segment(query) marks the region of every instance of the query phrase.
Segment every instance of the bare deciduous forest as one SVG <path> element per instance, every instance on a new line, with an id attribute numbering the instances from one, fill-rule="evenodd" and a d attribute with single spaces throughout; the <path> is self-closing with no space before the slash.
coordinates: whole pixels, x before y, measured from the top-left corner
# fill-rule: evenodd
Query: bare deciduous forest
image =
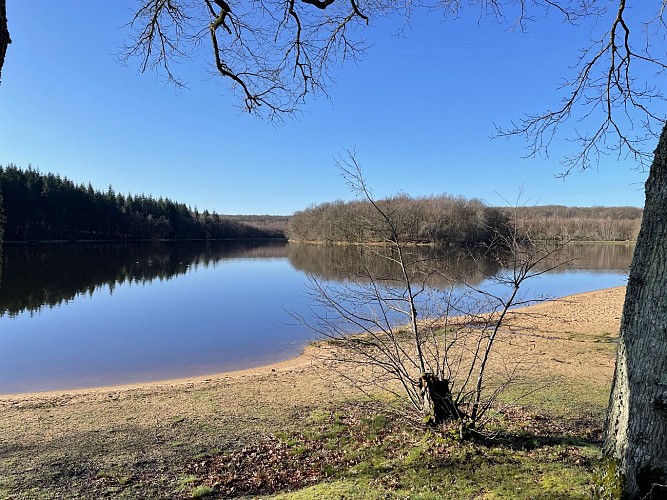
<path id="1" fill-rule="evenodd" d="M 641 223 L 642 209 L 634 207 L 569 207 L 554 205 L 511 208 L 489 207 L 480 200 L 444 195 L 417 198 L 401 194 L 377 202 L 398 221 L 399 235 L 402 241 L 444 244 L 452 246 L 465 246 L 489 242 L 497 231 L 506 225 L 508 220 L 515 218 L 519 229 L 530 232 L 532 238 L 540 240 L 618 241 L 635 240 Z M 383 241 L 384 235 L 372 229 L 370 222 L 372 210 L 370 204 L 360 201 L 345 202 L 341 200 L 314 205 L 294 214 L 289 220 L 286 234 L 289 239 L 295 241 L 328 242 L 343 242 L 360 236 L 364 241 Z"/>
<path id="2" fill-rule="evenodd" d="M 520 207 L 516 209 L 518 223 L 520 227 L 530 227 L 533 237 L 544 240 L 557 239 L 584 241 L 635 241 L 641 224 L 643 209 L 635 207 L 569 207 L 557 205 L 546 205 L 544 206 Z"/>

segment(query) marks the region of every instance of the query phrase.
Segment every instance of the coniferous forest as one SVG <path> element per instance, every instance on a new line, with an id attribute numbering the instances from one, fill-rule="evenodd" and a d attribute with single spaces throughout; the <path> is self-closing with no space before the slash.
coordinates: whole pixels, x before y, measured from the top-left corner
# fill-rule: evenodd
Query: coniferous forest
<path id="1" fill-rule="evenodd" d="M 200 239 L 231 239 L 284 237 L 283 231 L 274 228 L 260 227 L 206 211 L 193 210 L 184 204 L 160 197 L 116 193 L 111 186 L 105 191 L 96 190 L 90 185 L 76 184 L 65 177 L 50 173 L 46 174 L 32 168 L 22 169 L 10 163 L 7 167 L 0 166 L 0 186 L 2 194 L 1 204 L 4 221 L 0 226 L 4 232 L 4 241 L 83 240 Z"/>

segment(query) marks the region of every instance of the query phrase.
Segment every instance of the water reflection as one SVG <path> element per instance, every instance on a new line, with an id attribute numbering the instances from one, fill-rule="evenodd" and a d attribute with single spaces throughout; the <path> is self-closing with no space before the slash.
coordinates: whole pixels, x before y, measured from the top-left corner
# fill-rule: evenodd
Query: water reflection
<path id="1" fill-rule="evenodd" d="M 116 286 L 126 283 L 148 284 L 154 280 L 168 280 L 200 267 L 207 268 L 226 260 L 241 259 L 288 259 L 293 268 L 321 279 L 337 281 L 360 272 L 359 249 L 340 246 L 289 244 L 282 240 L 259 240 L 251 243 L 230 241 L 206 242 L 152 242 L 125 244 L 58 244 L 34 246 L 5 246 L 0 288 L 0 315 L 12 317 L 24 311 L 35 312 L 44 307 L 55 307 L 70 301 L 80 294 L 92 295 L 104 287 L 112 292 Z M 566 262 L 563 266 L 556 268 L 555 272 L 570 272 L 574 269 L 591 271 L 627 273 L 634 248 L 632 243 L 608 244 L 572 243 L 543 263 L 544 267 Z M 442 276 L 434 276 L 429 283 L 435 287 L 449 285 L 452 278 L 465 275 L 471 285 L 479 284 L 484 278 L 499 271 L 497 263 L 491 259 L 473 258 L 460 252 L 446 252 L 428 247 L 410 248 L 412 257 L 429 260 L 442 272 Z M 396 267 L 387 259 L 376 258 L 365 260 L 374 276 L 391 276 L 397 273 Z M 382 248 L 372 249 L 381 253 Z"/>
<path id="2" fill-rule="evenodd" d="M 545 264 L 552 265 L 558 259 L 562 262 L 567 261 L 568 264 L 556 269 L 555 272 L 568 272 L 574 269 L 591 271 L 628 273 L 634 250 L 635 244 L 631 242 L 605 243 L 569 243 L 564 247 Z"/>
<path id="3" fill-rule="evenodd" d="M 569 273 L 573 270 L 607 272 L 623 274 L 627 273 L 634 249 L 634 243 L 572 243 L 563 247 L 539 264 L 536 270 L 552 269 L 556 273 Z M 294 245 L 290 244 L 287 252 L 290 262 L 296 269 L 313 275 L 318 279 L 336 281 L 344 279 L 350 275 L 357 276 L 365 274 L 361 266 L 360 252 L 365 258 L 370 253 L 375 252 L 386 255 L 386 251 L 379 247 L 366 250 L 355 247 L 311 245 L 305 244 Z M 501 270 L 497 260 L 484 257 L 484 252 L 445 251 L 427 246 L 408 248 L 407 260 L 411 261 L 417 259 L 426 262 L 425 266 L 437 269 L 441 274 L 432 276 L 429 282 L 434 287 L 450 286 L 453 280 L 464 276 L 470 285 L 479 285 L 487 276 L 492 276 Z M 388 259 L 379 257 L 362 260 L 373 275 L 399 278 L 397 266 Z"/>
<path id="4" fill-rule="evenodd" d="M 108 288 L 112 293 L 115 286 L 127 283 L 137 283 L 148 284 L 154 280 L 168 280 L 201 266 L 205 268 L 225 260 L 238 259 L 250 259 L 285 258 L 285 240 L 265 240 L 253 243 L 233 241 L 205 242 L 151 242 L 122 244 L 100 243 L 5 246 L 2 279 L 0 286 L 0 316 L 7 315 L 11 317 L 25 311 L 35 312 L 46 306 L 54 307 L 70 301 L 80 294 L 92 295 L 102 288 Z"/>
<path id="5" fill-rule="evenodd" d="M 287 310 L 306 316 L 311 309 L 305 290 L 307 272 L 332 283 L 346 278 L 340 271 L 354 269 L 360 262 L 350 248 L 287 244 L 279 241 L 258 241 L 249 243 L 229 242 L 205 242 L 6 246 L 0 294 L 0 393 L 76 388 L 207 374 L 219 371 L 256 366 L 295 356 L 315 335 L 294 321 Z M 570 245 L 558 259 L 578 258 L 567 266 L 532 283 L 538 294 L 563 295 L 623 284 L 632 255 L 633 245 L 589 245 Z M 497 271 L 493 262 L 442 254 L 431 248 L 412 249 L 420 258 L 438 259 L 440 269 L 448 269 L 449 277 L 472 269 L 477 277 Z M 369 263 L 377 273 L 390 277 L 393 270 L 381 259 L 373 259 Z"/>
<path id="6" fill-rule="evenodd" d="M 370 275 L 392 280 L 401 281 L 401 270 L 393 260 L 389 248 L 377 246 L 368 248 L 358 247 L 309 245 L 289 245 L 288 256 L 291 264 L 298 270 L 322 280 L 335 281 L 350 279 L 363 282 L 365 276 Z M 497 273 L 499 269 L 497 262 L 491 259 L 483 258 L 481 251 L 474 256 L 462 251 L 445 251 L 427 246 L 420 246 L 412 248 L 407 248 L 403 258 L 408 265 L 418 260 L 422 269 L 437 269 L 438 273 L 429 277 L 429 284 L 435 288 L 448 286 L 464 275 L 470 284 L 477 285 L 487 276 Z"/>

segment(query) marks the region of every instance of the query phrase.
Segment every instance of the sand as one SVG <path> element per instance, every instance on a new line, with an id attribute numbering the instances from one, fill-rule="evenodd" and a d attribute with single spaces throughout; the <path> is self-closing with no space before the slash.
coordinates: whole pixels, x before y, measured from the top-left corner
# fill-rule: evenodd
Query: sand
<path id="1" fill-rule="evenodd" d="M 625 292 L 624 286 L 573 295 L 548 301 L 511 312 L 506 321 L 513 332 L 530 338 L 530 342 L 553 346 L 551 354 L 554 362 L 577 363 L 576 343 L 580 342 L 612 339 L 617 337 Z M 271 390 L 268 396 L 284 401 L 284 387 L 279 390 L 273 390 L 282 385 L 290 385 L 294 388 L 314 385 L 298 379 L 321 377 L 324 366 L 319 358 L 316 346 L 308 346 L 301 355 L 289 360 L 253 368 L 201 376 L 150 382 L 80 389 L 0 395 L 0 406 L 19 406 L 51 402 L 96 400 L 130 395 L 186 391 L 190 392 L 201 388 L 224 387 L 227 391 L 233 386 L 246 387 L 259 392 L 267 385 Z M 300 392 L 297 399 L 310 400 L 312 390 Z M 611 364 L 609 358 L 600 364 L 605 366 L 607 375 Z M 562 358 L 571 358 L 575 361 L 565 361 L 558 358 L 560 352 Z"/>

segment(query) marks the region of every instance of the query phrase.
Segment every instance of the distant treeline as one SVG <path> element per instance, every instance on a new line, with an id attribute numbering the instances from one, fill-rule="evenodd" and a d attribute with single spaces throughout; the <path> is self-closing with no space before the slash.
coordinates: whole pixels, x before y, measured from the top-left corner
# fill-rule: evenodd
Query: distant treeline
<path id="1" fill-rule="evenodd" d="M 505 209 L 509 216 L 516 216 L 519 228 L 527 229 L 535 239 L 550 240 L 611 241 L 632 241 L 636 240 L 641 224 L 643 209 L 635 207 L 569 207 L 557 205 L 547 205 L 543 206 L 521 207 L 514 209 Z"/>
<path id="2" fill-rule="evenodd" d="M 400 239 L 407 242 L 433 242 L 447 244 L 454 246 L 467 246 L 490 241 L 499 232 L 507 229 L 508 215 L 500 209 L 487 206 L 479 200 L 442 195 L 438 196 L 415 198 L 402 194 L 377 201 L 377 205 L 391 218 L 395 225 Z M 296 212 L 290 219 L 287 232 L 288 239 L 296 241 L 338 242 L 353 241 L 380 242 L 389 236 L 379 214 L 367 201 L 336 201 L 312 206 L 302 211 Z"/>
<path id="3" fill-rule="evenodd" d="M 213 213 L 191 209 L 184 204 L 166 198 L 116 193 L 111 186 L 105 192 L 95 189 L 90 185 L 76 184 L 67 178 L 49 173 L 45 174 L 32 168 L 22 169 L 10 164 L 4 168 L 0 166 L 0 187 L 2 191 L 2 206 L 4 214 L 4 241 L 57 240 L 209 239 L 285 237 L 281 230 L 259 227 Z"/>
<path id="4" fill-rule="evenodd" d="M 289 216 L 275 215 L 224 215 L 223 217 L 227 219 L 261 229 L 266 230 L 273 231 L 284 236 L 288 225 Z"/>
<path id="5" fill-rule="evenodd" d="M 414 198 L 403 194 L 377 201 L 379 207 L 395 222 L 402 240 L 408 242 L 427 242 L 452 246 L 468 246 L 490 241 L 496 234 L 506 231 L 510 223 L 516 219 L 518 229 L 537 240 L 620 241 L 635 240 L 641 223 L 642 209 L 634 207 L 583 207 L 547 206 L 521 207 L 514 209 L 490 207 L 479 200 L 445 195 Z M 382 241 L 387 235 L 377 213 L 367 201 L 336 201 L 315 205 L 296 213 L 290 218 L 286 234 L 290 240 L 319 242 Z"/>

